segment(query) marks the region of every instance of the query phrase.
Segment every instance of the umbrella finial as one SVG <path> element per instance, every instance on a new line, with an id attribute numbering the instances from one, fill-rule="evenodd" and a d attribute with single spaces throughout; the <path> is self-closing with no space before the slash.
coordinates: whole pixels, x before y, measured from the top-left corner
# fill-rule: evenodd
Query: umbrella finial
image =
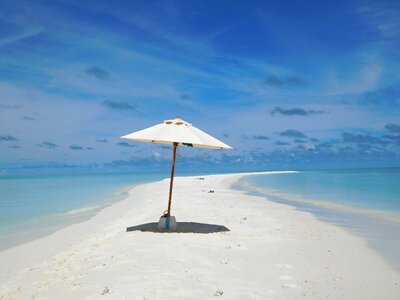
<path id="1" fill-rule="evenodd" d="M 177 119 L 181 119 L 181 117 L 180 116 L 176 116 Z"/>

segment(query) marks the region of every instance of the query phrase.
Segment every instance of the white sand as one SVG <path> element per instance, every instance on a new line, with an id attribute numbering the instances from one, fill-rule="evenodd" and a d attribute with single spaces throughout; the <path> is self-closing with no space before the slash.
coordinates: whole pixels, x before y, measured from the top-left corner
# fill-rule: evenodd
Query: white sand
<path id="1" fill-rule="evenodd" d="M 225 226 L 231 231 L 208 233 L 169 233 L 126 231 L 127 227 L 156 221 L 165 209 L 169 180 L 139 186 L 132 189 L 128 198 L 105 209 L 88 221 L 70 226 L 58 231 L 47 237 L 0 252 L 0 299 L 209 299 L 217 297 L 231 299 L 400 299 L 400 275 L 382 258 L 368 247 L 366 241 L 342 229 L 320 221 L 309 213 L 297 211 L 293 207 L 268 201 L 263 198 L 230 189 L 231 183 L 243 175 L 204 175 L 205 180 L 188 177 L 176 178 L 172 211 L 179 222 L 193 222 Z M 186 224 L 183 229 L 202 232 L 222 228 L 209 225 Z"/>

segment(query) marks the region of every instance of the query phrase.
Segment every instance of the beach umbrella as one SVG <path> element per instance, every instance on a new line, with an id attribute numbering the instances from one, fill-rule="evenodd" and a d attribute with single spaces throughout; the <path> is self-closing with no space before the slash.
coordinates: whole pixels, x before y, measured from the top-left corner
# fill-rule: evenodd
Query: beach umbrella
<path id="1" fill-rule="evenodd" d="M 167 120 L 162 123 L 121 137 L 123 139 L 162 144 L 171 144 L 173 147 L 173 154 L 168 202 L 168 208 L 164 213 L 164 217 L 170 217 L 173 183 L 175 168 L 176 154 L 178 146 L 182 146 L 226 150 L 233 148 L 190 124 L 177 116 L 175 119 Z"/>

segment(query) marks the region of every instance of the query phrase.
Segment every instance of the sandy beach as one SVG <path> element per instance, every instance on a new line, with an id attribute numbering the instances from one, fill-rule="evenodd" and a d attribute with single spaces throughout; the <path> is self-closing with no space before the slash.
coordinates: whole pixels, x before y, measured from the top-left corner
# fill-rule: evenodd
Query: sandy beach
<path id="1" fill-rule="evenodd" d="M 177 177 L 175 183 L 172 211 L 178 222 L 178 233 L 157 233 L 156 222 L 165 209 L 169 180 L 137 186 L 130 190 L 127 198 L 103 210 L 89 220 L 66 227 L 46 237 L 0 252 L 0 299 L 224 299 L 400 299 L 400 274 L 391 267 L 386 260 L 369 248 L 366 241 L 342 228 L 322 222 L 309 213 L 231 188 L 232 183 L 247 174 L 229 174 L 189 177 Z"/>

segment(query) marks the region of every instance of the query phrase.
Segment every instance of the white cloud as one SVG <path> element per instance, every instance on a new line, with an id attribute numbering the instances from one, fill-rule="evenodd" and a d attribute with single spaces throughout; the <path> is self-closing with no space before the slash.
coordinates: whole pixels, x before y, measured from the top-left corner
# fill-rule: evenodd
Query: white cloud
<path id="1" fill-rule="evenodd" d="M 0 47 L 12 44 L 24 39 L 28 38 L 33 37 L 39 34 L 43 31 L 43 28 L 37 27 L 29 29 L 28 29 L 18 34 L 6 37 L 0 39 Z"/>
<path id="2" fill-rule="evenodd" d="M 366 5 L 360 6 L 355 10 L 360 14 L 386 38 L 397 38 L 400 34 L 400 30 L 399 5 L 394 0 L 392 4 L 379 2 L 375 1 L 376 2 L 369 1 Z"/>

